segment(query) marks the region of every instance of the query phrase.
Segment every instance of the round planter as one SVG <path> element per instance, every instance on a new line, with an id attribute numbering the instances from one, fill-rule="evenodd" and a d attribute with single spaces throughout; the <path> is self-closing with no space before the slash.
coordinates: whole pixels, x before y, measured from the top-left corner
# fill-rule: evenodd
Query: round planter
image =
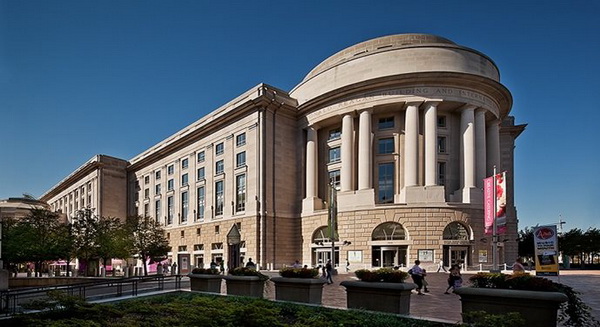
<path id="1" fill-rule="evenodd" d="M 197 291 L 215 293 L 221 293 L 221 283 L 222 277 L 221 275 L 201 274 L 189 274 L 190 282 L 190 289 L 193 291 Z"/>
<path id="2" fill-rule="evenodd" d="M 322 297 L 323 285 L 327 282 L 323 279 L 317 278 L 298 278 L 276 277 L 271 278 L 275 285 L 276 300 L 318 304 L 322 304 Z"/>
<path id="3" fill-rule="evenodd" d="M 226 280 L 227 295 L 234 295 L 254 297 L 263 298 L 264 294 L 264 285 L 267 280 L 262 280 L 256 276 L 241 276 L 227 275 L 222 277 Z"/>
<path id="4" fill-rule="evenodd" d="M 557 310 L 562 302 L 566 302 L 568 298 L 565 294 L 558 292 L 548 292 L 484 288 L 463 287 L 453 291 L 461 297 L 462 309 L 462 314 L 474 311 L 484 311 L 491 314 L 506 314 L 512 312 L 520 313 L 522 318 L 524 318 L 528 327 L 538 327 L 556 326 L 557 314 Z"/>
<path id="5" fill-rule="evenodd" d="M 373 282 L 351 281 L 344 281 L 340 284 L 346 288 L 347 298 L 347 307 L 350 308 L 394 313 L 406 315 L 410 313 L 410 301 L 411 291 L 417 287 L 412 283 L 393 283 Z"/>

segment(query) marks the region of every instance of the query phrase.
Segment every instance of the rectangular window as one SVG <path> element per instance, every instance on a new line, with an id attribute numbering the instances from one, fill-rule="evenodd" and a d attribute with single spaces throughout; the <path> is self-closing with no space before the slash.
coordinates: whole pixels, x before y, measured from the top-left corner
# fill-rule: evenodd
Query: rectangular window
<path id="1" fill-rule="evenodd" d="M 224 203 L 224 182 L 222 181 L 217 181 L 215 184 L 215 214 L 216 216 L 223 215 Z"/>
<path id="2" fill-rule="evenodd" d="M 446 137 L 441 136 L 437 138 L 437 143 L 438 153 L 446 153 Z"/>
<path id="3" fill-rule="evenodd" d="M 336 128 L 329 131 L 329 135 L 328 140 L 332 140 L 339 139 L 341 136 L 341 130 L 340 128 Z"/>
<path id="4" fill-rule="evenodd" d="M 215 173 L 216 175 L 221 174 L 223 174 L 224 170 L 224 164 L 223 160 L 220 160 L 216 162 L 215 169 Z"/>
<path id="5" fill-rule="evenodd" d="M 161 171 L 156 171 L 155 174 L 155 180 L 160 180 L 161 178 Z"/>
<path id="6" fill-rule="evenodd" d="M 341 160 L 341 151 L 340 147 L 336 147 L 329 149 L 329 163 L 333 163 L 338 162 Z"/>
<path id="7" fill-rule="evenodd" d="M 246 144 L 246 134 L 244 133 L 242 133 L 236 136 L 236 145 L 237 147 L 242 146 Z"/>
<path id="8" fill-rule="evenodd" d="M 187 246 L 183 245 L 182 246 L 178 246 L 178 252 L 186 252 L 187 250 Z"/>
<path id="9" fill-rule="evenodd" d="M 222 249 L 222 243 L 213 243 L 212 245 L 212 249 L 214 250 L 218 249 Z M 220 234 L 220 227 L 221 226 L 217 225 L 215 227 L 215 234 Z M 215 246 L 216 245 L 218 246 Z"/>
<path id="10" fill-rule="evenodd" d="M 161 200 L 156 200 L 155 203 L 155 219 L 158 221 L 160 221 L 161 213 Z"/>
<path id="11" fill-rule="evenodd" d="M 170 165 L 167 167 L 167 171 L 168 175 L 170 175 L 174 173 L 174 165 Z"/>
<path id="12" fill-rule="evenodd" d="M 181 222 L 187 222 L 188 214 L 188 192 L 183 192 L 181 195 Z"/>
<path id="13" fill-rule="evenodd" d="M 378 122 L 378 128 L 379 130 L 388 129 L 394 128 L 394 118 L 393 116 L 391 117 L 380 118 Z"/>
<path id="14" fill-rule="evenodd" d="M 198 188 L 197 189 L 197 218 L 200 222 L 204 220 L 205 202 L 205 189 L 204 187 L 200 187 Z"/>
<path id="15" fill-rule="evenodd" d="M 145 176 L 144 179 L 144 184 L 149 184 L 150 180 L 150 176 L 148 175 L 149 176 Z M 82 191 L 83 193 L 83 190 Z"/>
<path id="16" fill-rule="evenodd" d="M 189 162 L 190 161 L 186 158 L 181 160 L 181 165 L 182 169 L 184 169 L 188 168 Z"/>
<path id="17" fill-rule="evenodd" d="M 204 162 L 205 160 L 205 152 L 203 151 L 197 153 L 197 161 L 200 162 Z"/>
<path id="18" fill-rule="evenodd" d="M 161 193 L 161 184 L 156 184 L 155 187 L 155 195 L 160 195 Z"/>
<path id="19" fill-rule="evenodd" d="M 378 154 L 390 154 L 394 153 L 394 139 L 392 138 L 383 138 L 378 140 Z"/>
<path id="20" fill-rule="evenodd" d="M 379 203 L 393 203 L 394 199 L 394 183 L 393 185 L 394 177 L 394 163 L 380 163 L 378 169 L 378 197 Z"/>
<path id="21" fill-rule="evenodd" d="M 197 229 L 196 227 L 196 232 L 197 236 L 200 236 L 201 234 L 201 229 L 199 226 Z"/>
<path id="22" fill-rule="evenodd" d="M 167 199 L 168 212 L 167 213 L 167 225 L 169 225 L 173 223 L 173 209 L 174 201 L 173 196 L 169 196 Z"/>
<path id="23" fill-rule="evenodd" d="M 446 162 L 438 162 L 438 185 L 445 185 L 446 173 Z"/>
<path id="24" fill-rule="evenodd" d="M 201 167 L 197 169 L 197 179 L 198 181 L 206 179 L 205 178 L 205 168 L 203 167 Z"/>
<path id="25" fill-rule="evenodd" d="M 149 215 L 149 209 L 150 211 L 149 204 L 147 203 L 145 204 L 144 205 L 144 217 L 148 217 Z"/>
<path id="26" fill-rule="evenodd" d="M 144 198 L 147 199 L 148 199 L 150 195 L 149 191 L 150 192 L 149 188 L 146 188 L 144 191 Z"/>
<path id="27" fill-rule="evenodd" d="M 334 170 L 329 172 L 329 182 L 332 183 L 333 181 L 333 186 L 337 189 L 335 190 L 340 190 L 340 170 Z"/>
<path id="28" fill-rule="evenodd" d="M 222 143 L 218 143 L 215 147 L 215 154 L 218 155 L 222 155 L 224 152 L 224 143 L 220 142 Z"/>
<path id="29" fill-rule="evenodd" d="M 203 244 L 194 244 L 194 251 L 203 251 L 204 249 L 204 248 Z"/>
<path id="30" fill-rule="evenodd" d="M 441 128 L 445 128 L 446 126 L 446 116 L 438 116 L 437 119 L 437 127 Z"/>
<path id="31" fill-rule="evenodd" d="M 246 155 L 245 151 L 243 152 L 239 152 L 241 153 L 236 154 L 236 168 L 242 167 L 246 165 Z"/>
<path id="32" fill-rule="evenodd" d="M 242 230 L 241 226 L 242 228 L 241 222 L 237 222 L 235 223 L 237 228 L 238 228 L 238 231 L 242 231 Z"/>
<path id="33" fill-rule="evenodd" d="M 174 188 L 174 181 L 173 179 L 169 179 L 168 182 L 167 191 L 172 191 Z"/>
<path id="34" fill-rule="evenodd" d="M 244 211 L 245 209 L 246 197 L 246 176 L 247 175 L 244 174 L 236 176 L 236 212 Z"/>
<path id="35" fill-rule="evenodd" d="M 188 185 L 188 174 L 186 173 L 187 174 L 183 174 L 181 178 L 181 185 L 184 186 Z"/>

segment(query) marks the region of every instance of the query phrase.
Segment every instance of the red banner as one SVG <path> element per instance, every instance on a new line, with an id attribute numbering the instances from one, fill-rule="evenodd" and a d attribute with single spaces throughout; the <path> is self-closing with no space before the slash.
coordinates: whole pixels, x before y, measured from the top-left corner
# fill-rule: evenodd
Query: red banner
<path id="1" fill-rule="evenodd" d="M 506 231 L 506 189 L 505 172 L 495 175 L 484 179 L 484 234 L 489 235 L 493 235 L 493 224 L 495 218 L 496 220 L 496 234 L 504 234 Z"/>
<path id="2" fill-rule="evenodd" d="M 495 210 L 494 205 L 494 177 L 489 177 L 484 179 L 484 187 L 483 191 L 484 195 L 484 234 L 489 235 L 493 235 L 493 222 Z"/>

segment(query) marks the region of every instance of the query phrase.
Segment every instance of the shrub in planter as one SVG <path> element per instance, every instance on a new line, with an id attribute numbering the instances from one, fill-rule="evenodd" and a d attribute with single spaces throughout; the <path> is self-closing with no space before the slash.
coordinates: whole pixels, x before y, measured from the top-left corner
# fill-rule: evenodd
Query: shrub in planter
<path id="1" fill-rule="evenodd" d="M 388 312 L 402 314 L 410 314 L 410 296 L 411 292 L 417 285 L 403 282 L 409 277 L 408 273 L 402 271 L 389 268 L 381 268 L 373 271 L 365 269 L 358 270 L 354 273 L 361 281 L 344 281 L 340 284 L 346 288 L 348 308 L 364 309 L 368 310 Z"/>
<path id="2" fill-rule="evenodd" d="M 227 294 L 255 297 L 264 297 L 264 286 L 269 277 L 254 269 L 243 267 L 237 267 L 229 270 L 229 275 L 222 277 L 226 280 Z"/>
<path id="3" fill-rule="evenodd" d="M 381 268 L 373 271 L 366 269 L 362 269 L 355 271 L 355 275 L 362 281 L 367 282 L 379 282 L 398 283 L 402 283 L 409 277 L 408 273 L 402 271 L 389 268 Z"/>
<path id="4" fill-rule="evenodd" d="M 281 277 L 275 277 L 271 279 L 275 285 L 275 294 L 277 300 L 300 302 L 306 303 L 321 304 L 322 300 L 322 292 L 325 281 L 322 279 L 315 278 L 319 275 L 318 269 L 306 268 L 294 268 L 288 267 L 280 270 L 279 273 Z"/>
<path id="5" fill-rule="evenodd" d="M 284 268 L 279 271 L 279 275 L 282 277 L 289 278 L 314 278 L 318 276 L 319 275 L 319 271 L 318 269 L 308 268 L 296 268 L 286 267 L 288 268 Z"/>
<path id="6" fill-rule="evenodd" d="M 569 299 L 560 305 L 558 319 L 564 326 L 600 326 L 600 323 L 590 314 L 590 309 L 578 296 L 579 293 L 572 288 L 566 285 L 552 281 L 548 279 L 531 275 L 524 273 L 518 273 L 510 275 L 499 273 L 478 273 L 469 278 L 469 280 L 473 288 L 482 288 L 529 291 L 546 292 L 557 292 L 565 295 Z"/>
<path id="7" fill-rule="evenodd" d="M 221 281 L 222 277 L 217 269 L 194 268 L 189 275 L 190 281 L 190 287 L 192 291 L 199 291 L 215 293 L 221 293 Z"/>
<path id="8" fill-rule="evenodd" d="M 193 274 L 212 275 L 216 275 L 220 274 L 220 273 L 218 269 L 204 268 L 194 268 L 191 273 Z"/>

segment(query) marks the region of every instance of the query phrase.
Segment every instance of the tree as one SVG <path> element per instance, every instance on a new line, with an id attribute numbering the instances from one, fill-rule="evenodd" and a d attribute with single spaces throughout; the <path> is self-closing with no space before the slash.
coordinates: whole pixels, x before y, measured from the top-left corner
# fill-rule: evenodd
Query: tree
<path id="1" fill-rule="evenodd" d="M 122 223 L 118 218 L 110 217 L 99 217 L 96 224 L 95 242 L 97 243 L 96 252 L 97 256 L 102 259 L 104 266 L 106 267 L 109 260 L 113 258 L 127 258 L 131 252 L 132 248 L 131 239 L 128 235 L 128 231 L 125 224 Z"/>
<path id="2" fill-rule="evenodd" d="M 167 254 L 171 249 L 165 236 L 165 232 L 161 224 L 157 221 L 147 217 L 135 216 L 127 217 L 127 229 L 131 238 L 132 238 L 133 250 L 132 254 L 137 254 L 144 264 L 144 275 L 147 275 L 147 267 L 146 262 L 151 261 L 149 262 L 159 261 L 165 258 Z"/>
<path id="3" fill-rule="evenodd" d="M 56 260 L 66 257 L 70 250 L 68 244 L 64 239 L 64 224 L 60 222 L 59 214 L 43 209 L 31 209 L 30 213 L 25 217 L 15 222 L 9 222 L 7 230 L 8 230 L 4 244 L 7 257 L 13 262 L 25 262 L 30 261 L 35 263 L 36 276 L 41 276 L 41 269 L 43 261 Z"/>
<path id="4" fill-rule="evenodd" d="M 518 244 L 518 255 L 521 257 L 530 259 L 535 257 L 535 250 L 534 243 L 533 228 L 528 227 L 523 230 L 519 231 Z"/>

